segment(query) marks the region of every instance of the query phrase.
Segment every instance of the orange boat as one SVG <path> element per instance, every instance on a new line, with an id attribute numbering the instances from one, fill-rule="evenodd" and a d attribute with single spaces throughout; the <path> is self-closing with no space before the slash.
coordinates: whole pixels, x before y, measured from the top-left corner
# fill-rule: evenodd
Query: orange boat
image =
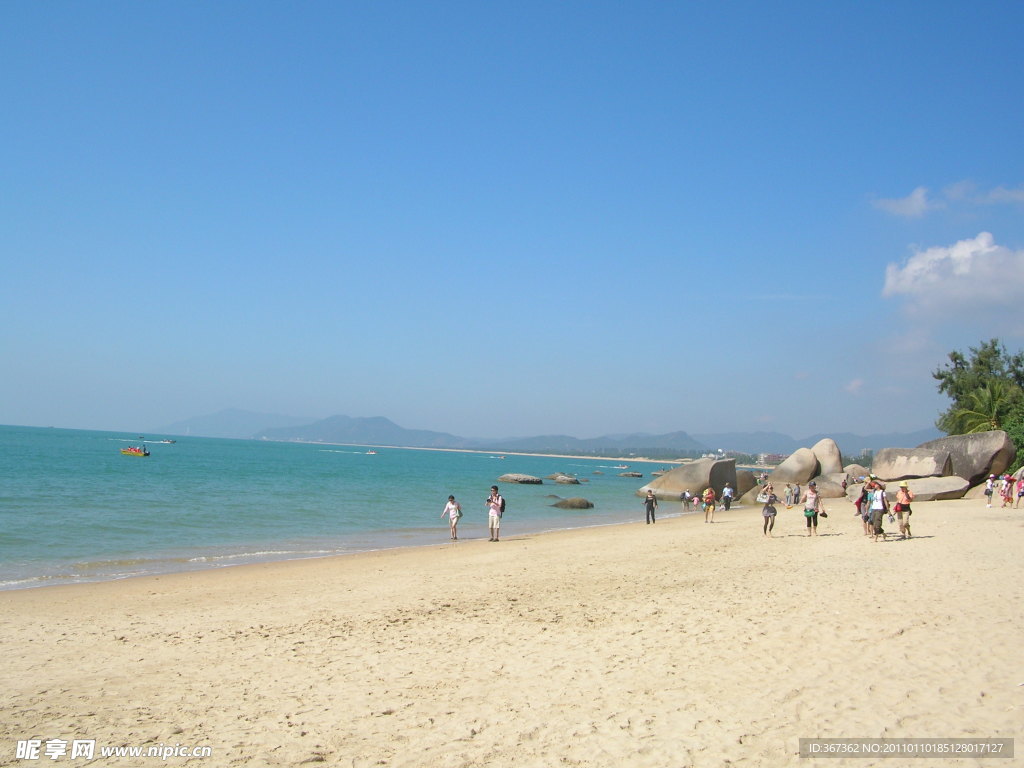
<path id="1" fill-rule="evenodd" d="M 146 457 L 150 455 L 149 450 L 144 446 L 129 446 L 129 447 L 120 449 L 123 455 L 138 456 Z"/>

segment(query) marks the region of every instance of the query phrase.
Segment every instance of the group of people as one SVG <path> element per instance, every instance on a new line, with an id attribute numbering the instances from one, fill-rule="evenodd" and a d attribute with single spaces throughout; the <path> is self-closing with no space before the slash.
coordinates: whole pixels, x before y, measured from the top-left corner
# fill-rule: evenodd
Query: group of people
<path id="1" fill-rule="evenodd" d="M 680 496 L 683 512 L 691 512 L 699 509 L 705 513 L 705 523 L 714 523 L 714 515 L 718 497 L 713 488 L 709 486 L 703 492 L 696 494 L 691 493 L 690 489 L 686 489 Z M 735 496 L 735 489 L 727 481 L 721 493 L 721 499 L 724 509 L 728 511 Z M 649 492 L 648 497 L 653 496 L 653 492 Z"/>
<path id="2" fill-rule="evenodd" d="M 911 503 L 915 497 L 906 481 L 901 481 L 898 486 L 894 505 L 890 508 L 885 484 L 874 475 L 869 475 L 860 494 L 855 502 L 855 516 L 859 516 L 863 523 L 865 536 L 872 536 L 874 542 L 880 538 L 884 541 L 887 536 L 883 526 L 886 516 L 890 523 L 897 522 L 902 538 L 909 539 L 912 535 L 910 525 L 912 512 Z"/>
<path id="3" fill-rule="evenodd" d="M 785 501 L 787 509 L 792 507 L 796 502 L 802 502 L 808 536 L 816 536 L 819 517 L 827 518 L 828 514 L 823 505 L 823 500 L 814 481 L 809 481 L 807 490 L 801 498 L 799 494 L 800 487 L 787 484 L 785 490 Z M 763 536 L 772 537 L 774 526 L 778 511 L 775 505 L 780 501 L 774 491 L 773 483 L 767 482 L 758 498 L 764 499 L 764 506 L 762 510 L 763 522 Z"/>
<path id="4" fill-rule="evenodd" d="M 987 507 L 992 507 L 993 496 L 998 492 L 1002 502 L 1001 507 L 1013 506 L 1011 507 L 1018 508 L 1024 495 L 1024 473 L 1016 481 L 1011 474 L 1005 474 L 999 477 L 993 474 L 988 477 L 984 491 L 987 501 Z M 1016 503 L 1014 504 L 1014 491 L 1016 491 Z"/>
<path id="5" fill-rule="evenodd" d="M 500 494 L 497 485 L 491 487 L 490 494 L 485 502 L 488 513 L 488 528 L 491 542 L 499 541 L 501 519 L 506 507 L 505 499 Z M 448 515 L 450 528 L 451 540 L 458 540 L 458 534 L 457 530 L 459 521 L 463 515 L 461 506 L 456 500 L 454 495 L 450 495 L 441 515 L 441 519 Z"/>

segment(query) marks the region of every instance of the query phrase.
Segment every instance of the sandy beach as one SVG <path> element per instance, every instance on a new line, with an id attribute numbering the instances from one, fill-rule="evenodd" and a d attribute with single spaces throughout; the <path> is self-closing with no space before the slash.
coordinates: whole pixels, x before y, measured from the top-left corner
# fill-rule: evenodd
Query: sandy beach
<path id="1" fill-rule="evenodd" d="M 102 583 L 2 592 L 3 705 L 0 765 L 89 764 L 89 760 L 16 760 L 19 740 L 96 740 L 96 765 L 409 766 L 549 768 L 553 766 L 868 766 L 873 759 L 799 759 L 799 738 L 876 738 L 1015 737 L 1024 722 L 1024 628 L 1020 616 L 1024 578 L 1024 510 L 987 509 L 981 500 L 915 503 L 914 540 L 872 543 L 848 504 L 833 499 L 816 539 L 806 538 L 799 510 L 781 511 L 773 540 L 762 537 L 759 507 L 720 512 L 711 526 L 697 514 L 663 521 L 517 537 L 514 515 L 507 516 L 498 545 L 479 538 L 451 543 L 441 522 L 437 546 Z M 210 747 L 212 757 L 99 758 L 102 745 Z M 940 759 L 925 765 L 1006 765 L 1024 762 L 1017 759 Z M 466 523 L 462 535 L 485 536 L 484 523 Z M 885 766 L 923 763 L 893 758 Z"/>

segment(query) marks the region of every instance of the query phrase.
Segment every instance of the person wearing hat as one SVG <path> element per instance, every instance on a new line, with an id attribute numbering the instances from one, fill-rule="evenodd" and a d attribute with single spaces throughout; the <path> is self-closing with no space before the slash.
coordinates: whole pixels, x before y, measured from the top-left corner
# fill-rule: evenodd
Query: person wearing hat
<path id="1" fill-rule="evenodd" d="M 883 528 L 883 520 L 885 515 L 888 511 L 888 501 L 886 495 L 885 488 L 876 480 L 871 480 L 870 482 L 872 489 L 869 503 L 871 512 L 871 519 L 873 531 L 874 541 L 877 541 L 880 535 L 884 542 L 886 535 Z"/>
<path id="2" fill-rule="evenodd" d="M 894 510 L 896 514 L 901 534 L 907 539 L 911 538 L 910 519 L 912 512 L 910 505 L 914 497 L 914 493 L 910 490 L 907 481 L 901 481 L 899 485 L 896 496 L 896 500 Z"/>
<path id="3" fill-rule="evenodd" d="M 828 517 L 822 506 L 821 498 L 816 486 L 816 482 L 812 480 L 808 484 L 807 490 L 804 494 L 802 499 L 804 507 L 804 514 L 808 532 L 808 536 L 816 536 L 816 531 L 819 514 L 824 517 Z"/>

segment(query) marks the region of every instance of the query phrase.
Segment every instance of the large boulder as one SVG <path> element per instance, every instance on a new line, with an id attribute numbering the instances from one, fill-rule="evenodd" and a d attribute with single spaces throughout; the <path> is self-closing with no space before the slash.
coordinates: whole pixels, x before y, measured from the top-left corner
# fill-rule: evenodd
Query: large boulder
<path id="1" fill-rule="evenodd" d="M 954 476 L 945 476 L 943 477 L 924 477 L 907 480 L 908 487 L 914 493 L 914 501 L 925 501 L 955 499 L 962 498 L 969 487 L 968 481 L 962 477 Z M 894 495 L 898 486 L 890 485 L 887 489 L 887 495 L 890 491 Z"/>
<path id="2" fill-rule="evenodd" d="M 498 478 L 498 482 L 521 484 L 542 484 L 542 479 L 540 478 L 522 474 L 511 473 L 503 475 Z"/>
<path id="3" fill-rule="evenodd" d="M 847 479 L 847 474 L 841 471 L 837 473 L 824 474 L 814 478 L 819 494 L 824 498 L 841 498 L 846 496 L 846 491 L 842 483 Z M 776 496 L 780 495 L 778 487 L 776 489 Z M 802 488 L 801 496 L 806 491 L 806 488 Z"/>
<path id="4" fill-rule="evenodd" d="M 694 494 L 699 494 L 710 485 L 718 496 L 727 482 L 737 489 L 738 485 L 735 459 L 701 459 L 677 467 L 654 479 L 637 491 L 637 495 L 645 496 L 648 490 L 652 490 L 657 498 L 678 501 L 682 493 L 688 489 Z"/>
<path id="5" fill-rule="evenodd" d="M 566 499 L 556 502 L 553 506 L 564 509 L 589 509 L 594 507 L 593 503 L 586 499 L 577 497 Z"/>
<path id="6" fill-rule="evenodd" d="M 865 477 L 869 474 L 869 469 L 859 464 L 851 464 L 844 467 L 844 470 L 850 477 L 855 479 Z"/>
<path id="7" fill-rule="evenodd" d="M 823 438 L 810 449 L 819 463 L 819 475 L 825 475 L 839 474 L 843 472 L 842 458 L 840 449 L 834 440 L 830 438 Z"/>
<path id="8" fill-rule="evenodd" d="M 1015 447 L 1006 432 L 999 430 L 978 433 L 950 436 L 923 443 L 917 447 L 923 449 L 945 450 L 950 454 L 952 474 L 964 478 L 973 486 L 984 480 L 988 475 L 1002 473 L 1013 461 L 1016 454 Z"/>
<path id="9" fill-rule="evenodd" d="M 788 482 L 801 484 L 802 486 L 819 474 L 819 462 L 814 453 L 809 448 L 800 448 L 784 460 L 772 473 L 769 481 L 778 489 Z"/>
<path id="10" fill-rule="evenodd" d="M 905 449 L 901 448 L 883 448 L 875 454 L 872 464 L 872 472 L 884 481 L 899 480 L 922 477 L 939 477 L 953 474 L 952 463 L 949 451 L 944 449 L 924 448 Z"/>
<path id="11" fill-rule="evenodd" d="M 969 487 L 968 482 L 963 478 L 954 476 L 936 477 L 915 478 L 907 480 L 908 487 L 914 494 L 914 502 L 920 502 L 937 500 L 958 499 L 964 497 Z M 847 498 L 852 504 L 859 497 L 863 488 L 863 484 L 852 484 L 847 487 Z M 894 502 L 899 485 L 895 482 L 889 482 L 886 488 L 886 494 L 890 501 Z"/>
<path id="12" fill-rule="evenodd" d="M 738 470 L 736 474 L 736 495 L 738 499 L 742 497 L 757 486 L 756 477 L 752 471 L 748 470 Z"/>

